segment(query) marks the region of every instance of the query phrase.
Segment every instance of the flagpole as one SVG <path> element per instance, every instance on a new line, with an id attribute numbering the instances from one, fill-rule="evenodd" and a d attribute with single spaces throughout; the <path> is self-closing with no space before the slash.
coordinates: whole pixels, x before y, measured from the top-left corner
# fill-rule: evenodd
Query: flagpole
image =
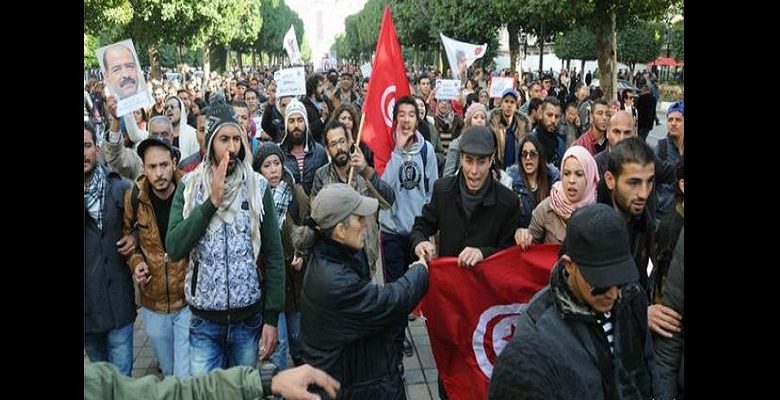
<path id="1" fill-rule="evenodd" d="M 361 120 L 358 133 L 357 138 L 355 142 L 355 147 L 358 151 L 360 142 L 365 119 L 365 113 L 364 111 L 361 115 Z M 354 169 L 351 165 L 347 184 L 350 185 L 353 177 L 354 171 Z"/>

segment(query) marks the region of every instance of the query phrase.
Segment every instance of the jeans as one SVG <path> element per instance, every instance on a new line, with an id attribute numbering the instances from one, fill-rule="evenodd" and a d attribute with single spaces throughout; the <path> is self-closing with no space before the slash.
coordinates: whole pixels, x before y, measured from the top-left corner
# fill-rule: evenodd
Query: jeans
<path id="1" fill-rule="evenodd" d="M 101 362 L 106 361 L 115 365 L 122 374 L 131 376 L 133 363 L 133 323 L 129 323 L 125 325 L 105 332 L 95 333 L 86 333 L 85 338 L 85 349 L 89 358 L 93 362 Z"/>
<path id="2" fill-rule="evenodd" d="M 277 366 L 279 372 L 288 368 L 287 359 L 287 352 L 289 347 L 290 357 L 295 365 L 302 363 L 300 352 L 300 312 L 283 312 L 279 314 L 278 328 L 278 343 L 277 348 L 271 357 L 271 361 Z"/>
<path id="3" fill-rule="evenodd" d="M 165 376 L 174 375 L 178 377 L 185 377 L 190 376 L 189 335 L 191 313 L 186 305 L 180 310 L 171 314 L 158 313 L 145 308 L 141 309 L 145 323 L 145 327 L 162 372 Z"/>
<path id="4" fill-rule="evenodd" d="M 409 265 L 414 260 L 412 256 L 411 241 L 410 236 L 403 236 L 381 232 L 382 256 L 384 261 L 385 283 L 390 283 L 396 280 L 405 274 Z M 394 337 L 399 362 L 402 362 L 404 358 L 403 353 L 405 331 L 409 321 L 405 318 L 398 325 L 392 328 L 395 332 Z"/>
<path id="5" fill-rule="evenodd" d="M 192 375 L 201 375 L 218 368 L 228 368 L 239 365 L 256 367 L 261 329 L 263 321 L 262 313 L 258 313 L 242 321 L 228 324 L 223 324 L 203 319 L 195 314 L 191 314 L 190 327 L 190 349 L 191 371 Z"/>

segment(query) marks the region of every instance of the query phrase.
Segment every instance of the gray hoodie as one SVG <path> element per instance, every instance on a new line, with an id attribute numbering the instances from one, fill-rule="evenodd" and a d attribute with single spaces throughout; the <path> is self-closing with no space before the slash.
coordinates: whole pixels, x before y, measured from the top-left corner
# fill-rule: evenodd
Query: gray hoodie
<path id="1" fill-rule="evenodd" d="M 415 134 L 417 139 L 417 144 L 403 150 L 394 149 L 384 172 L 382 178 L 393 190 L 395 194 L 395 201 L 390 209 L 380 209 L 380 226 L 382 232 L 401 235 L 410 235 L 416 217 L 420 215 L 424 205 L 429 202 L 432 194 L 434 182 L 438 179 L 438 169 L 436 155 L 432 144 L 424 139 L 418 130 Z M 423 163 L 421 151 L 421 144 L 427 145 L 427 161 Z"/>

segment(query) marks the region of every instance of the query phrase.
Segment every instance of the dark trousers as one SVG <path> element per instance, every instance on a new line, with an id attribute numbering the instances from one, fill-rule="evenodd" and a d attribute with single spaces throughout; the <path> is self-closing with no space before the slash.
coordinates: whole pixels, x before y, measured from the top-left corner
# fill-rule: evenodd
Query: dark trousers
<path id="1" fill-rule="evenodd" d="M 410 236 L 397 235 L 381 232 L 381 238 L 383 262 L 385 282 L 390 283 L 403 276 L 414 259 L 412 253 Z M 395 328 L 394 340 L 397 350 L 399 363 L 403 363 L 403 345 L 406 327 L 408 326 L 408 321 L 405 317 L 402 322 Z"/>
<path id="2" fill-rule="evenodd" d="M 651 129 L 642 128 L 638 128 L 638 132 L 639 136 L 642 140 L 646 142 L 648 136 Z"/>

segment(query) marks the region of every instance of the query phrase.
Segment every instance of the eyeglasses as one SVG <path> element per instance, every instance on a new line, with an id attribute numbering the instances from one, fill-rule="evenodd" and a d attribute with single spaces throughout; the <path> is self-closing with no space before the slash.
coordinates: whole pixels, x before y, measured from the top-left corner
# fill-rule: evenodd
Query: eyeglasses
<path id="1" fill-rule="evenodd" d="M 521 157 L 523 158 L 527 158 L 536 159 L 538 156 L 538 152 L 533 150 L 527 151 L 523 150 L 521 153 Z"/>

